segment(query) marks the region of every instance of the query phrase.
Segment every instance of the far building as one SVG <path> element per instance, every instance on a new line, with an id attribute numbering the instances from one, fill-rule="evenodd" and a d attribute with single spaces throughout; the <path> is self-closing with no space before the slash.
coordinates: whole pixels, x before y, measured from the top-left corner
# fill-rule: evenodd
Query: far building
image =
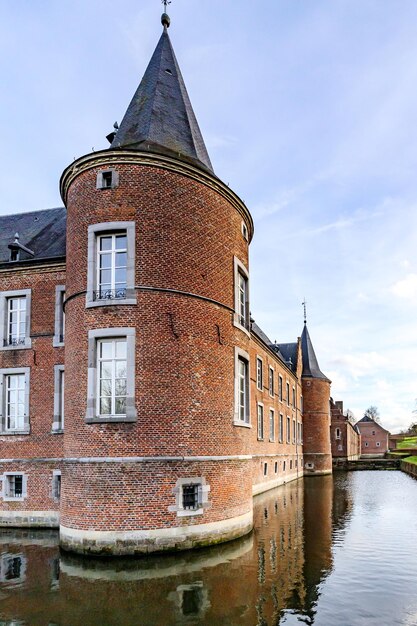
<path id="1" fill-rule="evenodd" d="M 343 407 L 343 401 L 338 401 L 334 402 L 330 397 L 331 431 L 331 440 L 332 456 L 333 460 L 358 460 L 361 455 L 361 438 L 359 429 L 349 421 L 348 415 L 344 414 Z"/>
<path id="2" fill-rule="evenodd" d="M 355 426 L 359 430 L 361 437 L 361 457 L 383 457 L 389 449 L 389 439 L 390 433 L 371 418 L 365 415 Z"/>

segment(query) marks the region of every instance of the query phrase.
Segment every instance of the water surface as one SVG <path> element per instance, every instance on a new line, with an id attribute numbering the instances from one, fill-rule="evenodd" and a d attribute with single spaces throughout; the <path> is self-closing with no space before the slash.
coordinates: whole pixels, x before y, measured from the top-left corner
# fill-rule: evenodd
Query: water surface
<path id="1" fill-rule="evenodd" d="M 319 626 L 417 626 L 417 481 L 399 471 L 338 473 L 334 476 L 309 478 L 289 484 L 257 497 L 254 502 L 255 531 L 245 538 L 216 548 L 170 556 L 112 560 L 88 559 L 59 553 L 57 532 L 6 530 L 0 532 L 0 626 L 172 626 L 176 625 L 265 626 L 312 624 Z"/>

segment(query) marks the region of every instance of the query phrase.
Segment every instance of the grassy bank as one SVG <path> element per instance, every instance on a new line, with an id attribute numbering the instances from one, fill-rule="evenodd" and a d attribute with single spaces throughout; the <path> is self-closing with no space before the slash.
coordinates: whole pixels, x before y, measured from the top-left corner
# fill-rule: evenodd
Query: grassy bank
<path id="1" fill-rule="evenodd" d="M 409 448 L 417 447 L 417 436 L 408 436 L 410 437 L 405 437 L 402 441 L 398 441 L 396 448 L 398 449 Z"/>
<path id="2" fill-rule="evenodd" d="M 412 463 L 417 465 L 417 456 L 409 456 L 411 457 L 407 457 L 404 459 L 403 460 L 409 463 Z"/>

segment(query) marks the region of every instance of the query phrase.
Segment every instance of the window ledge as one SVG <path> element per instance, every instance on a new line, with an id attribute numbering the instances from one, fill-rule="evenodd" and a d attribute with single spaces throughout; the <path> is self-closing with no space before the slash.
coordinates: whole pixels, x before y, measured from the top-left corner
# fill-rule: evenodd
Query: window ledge
<path id="1" fill-rule="evenodd" d="M 234 426 L 237 426 L 247 428 L 252 428 L 252 425 L 249 423 L 241 422 L 243 421 L 234 420 L 233 423 Z"/>
<path id="2" fill-rule="evenodd" d="M 177 517 L 191 517 L 204 514 L 204 510 L 202 507 L 195 510 L 185 510 L 183 509 L 177 510 Z"/>
<path id="3" fill-rule="evenodd" d="M 0 437 L 7 436 L 15 436 L 26 435 L 30 435 L 30 429 L 24 429 L 26 430 L 12 431 L 0 431 Z"/>
<path id="4" fill-rule="evenodd" d="M 22 502 L 25 500 L 26 496 L 20 497 L 16 497 L 4 496 L 2 497 L 3 501 L 9 502 L 13 501 L 14 502 Z"/>
<path id="5" fill-rule="evenodd" d="M 53 429 L 51 430 L 51 434 L 62 434 L 64 433 L 64 429 L 60 429 L 56 428 L 58 429 Z"/>
<path id="6" fill-rule="evenodd" d="M 137 416 L 113 416 L 101 417 L 96 416 L 96 417 L 85 417 L 85 423 L 90 424 L 118 423 L 133 423 L 137 421 Z"/>
<path id="7" fill-rule="evenodd" d="M 240 324 L 235 318 L 233 321 L 233 325 L 237 328 L 244 332 L 248 337 L 250 337 L 250 333 L 249 329 Z"/>
<path id="8" fill-rule="evenodd" d="M 14 345 L 2 346 L 1 345 L 0 350 L 5 351 L 23 350 L 32 348 L 32 345 L 31 340 L 27 340 L 26 344 L 20 345 Z"/>
<path id="9" fill-rule="evenodd" d="M 109 299 L 93 301 L 94 300 L 87 300 L 86 304 L 86 308 L 91 308 L 107 306 L 133 305 L 137 305 L 137 298 L 128 298 L 120 299 Z"/>
<path id="10" fill-rule="evenodd" d="M 65 343 L 60 341 L 55 338 L 53 340 L 53 347 L 64 347 L 65 345 Z"/>

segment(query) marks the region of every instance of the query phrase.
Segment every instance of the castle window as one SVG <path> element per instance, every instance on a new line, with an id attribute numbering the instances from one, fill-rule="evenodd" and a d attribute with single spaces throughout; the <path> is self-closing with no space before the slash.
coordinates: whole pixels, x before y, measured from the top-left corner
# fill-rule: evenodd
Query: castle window
<path id="1" fill-rule="evenodd" d="M 242 263 L 234 256 L 235 297 L 235 306 L 234 325 L 248 332 L 250 319 L 249 312 L 249 289 L 248 272 Z"/>
<path id="2" fill-rule="evenodd" d="M 341 432 L 340 428 L 336 428 L 335 435 L 336 440 L 341 439 Z"/>
<path id="3" fill-rule="evenodd" d="M 289 407 L 290 403 L 290 386 L 288 382 L 286 384 L 286 398 L 287 404 Z"/>
<path id="4" fill-rule="evenodd" d="M 300 410 L 302 414 L 304 410 L 303 400 L 303 396 L 300 396 Z"/>
<path id="5" fill-rule="evenodd" d="M 63 346 L 65 338 L 65 316 L 64 309 L 63 305 L 65 300 L 65 285 L 57 285 L 55 292 L 55 326 L 54 331 L 53 346 L 56 347 Z"/>
<path id="6" fill-rule="evenodd" d="M 263 362 L 261 358 L 259 357 L 258 356 L 256 362 L 257 366 L 257 370 L 256 374 L 257 380 L 257 388 L 262 391 L 263 389 Z"/>
<path id="7" fill-rule="evenodd" d="M 264 476 L 267 476 L 268 470 L 268 465 L 266 461 L 263 466 L 263 472 Z"/>
<path id="8" fill-rule="evenodd" d="M 277 460 L 274 464 L 274 471 L 276 475 L 278 472 L 278 463 Z"/>
<path id="9" fill-rule="evenodd" d="M 64 365 L 56 365 L 54 368 L 54 414 L 53 419 L 52 432 L 58 433 L 56 432 L 62 433 L 64 428 L 64 396 L 65 380 Z"/>
<path id="10" fill-rule="evenodd" d="M 258 403 L 257 408 L 257 414 L 258 440 L 263 440 L 264 438 L 264 408 L 262 404 Z"/>
<path id="11" fill-rule="evenodd" d="M 0 428 L 1 435 L 14 434 L 29 434 L 29 378 L 30 368 L 10 368 L 8 369 L 0 369 L 0 405 L 1 409 Z"/>
<path id="12" fill-rule="evenodd" d="M 250 427 L 250 426 L 249 379 L 249 357 L 246 353 L 235 347 L 235 404 L 234 425 Z"/>
<path id="13" fill-rule="evenodd" d="M 272 398 L 274 395 L 274 369 L 271 367 L 269 367 L 269 393 Z"/>
<path id="14" fill-rule="evenodd" d="M 118 173 L 113 169 L 109 169 L 107 170 L 101 171 L 97 174 L 96 185 L 96 189 L 111 189 L 117 187 L 119 182 L 119 178 Z"/>
<path id="15" fill-rule="evenodd" d="M 205 509 L 210 508 L 211 505 L 208 500 L 208 495 L 210 491 L 210 486 L 206 484 L 206 480 L 202 477 L 197 478 L 182 478 L 178 479 L 172 493 L 176 496 L 176 504 L 168 507 L 169 512 L 176 512 L 178 517 L 192 516 L 197 515 L 202 515 Z"/>
<path id="16" fill-rule="evenodd" d="M 248 230 L 246 225 L 242 220 L 242 233 L 243 237 L 247 242 L 248 240 Z"/>
<path id="17" fill-rule="evenodd" d="M 270 436 L 269 438 L 271 442 L 275 441 L 275 413 L 273 409 L 269 409 L 269 422 Z"/>
<path id="18" fill-rule="evenodd" d="M 284 417 L 282 413 L 280 413 L 279 418 L 279 442 L 282 443 L 283 443 L 284 437 L 284 432 L 283 419 Z"/>
<path id="19" fill-rule="evenodd" d="M 107 306 L 111 304 L 136 304 L 135 288 L 135 222 L 113 222 L 88 226 L 88 262 L 86 307 L 101 306 Z"/>
<path id="20" fill-rule="evenodd" d="M 61 492 L 61 471 L 59 470 L 54 470 L 53 472 L 52 485 L 52 497 L 55 501 L 59 501 L 60 500 Z"/>
<path id="21" fill-rule="evenodd" d="M 376 446 L 379 447 L 380 447 L 380 442 L 376 442 Z"/>
<path id="22" fill-rule="evenodd" d="M 86 423 L 101 422 L 113 422 L 136 421 L 135 394 L 135 330 L 130 328 L 109 328 L 89 330 L 88 359 L 89 364 L 88 375 L 88 389 Z"/>
<path id="23" fill-rule="evenodd" d="M 8 472 L 3 474 L 3 492 L 2 496 L 4 501 L 20 501 L 24 499 L 27 495 L 27 476 L 24 474 L 16 472 Z"/>
<path id="24" fill-rule="evenodd" d="M 293 402 L 293 406 L 295 409 L 297 405 L 296 402 L 296 392 L 295 387 L 292 388 Z"/>
<path id="25" fill-rule="evenodd" d="M 30 329 L 31 295 L 31 290 L 20 290 L 18 291 L 8 291 L 0 293 L 0 349 L 7 350 L 31 348 Z"/>
<path id="26" fill-rule="evenodd" d="M 287 416 L 287 443 L 290 443 L 291 441 L 291 435 L 290 428 L 291 426 L 290 421 L 290 417 Z"/>
<path id="27" fill-rule="evenodd" d="M 297 443 L 296 442 L 296 421 L 297 420 L 293 419 L 293 444 Z"/>
<path id="28" fill-rule="evenodd" d="M 284 459 L 283 464 L 283 470 L 285 473 L 286 469 L 286 462 Z"/>
<path id="29" fill-rule="evenodd" d="M 280 401 L 284 400 L 283 399 L 283 379 L 281 375 L 279 375 L 279 381 L 278 396 Z"/>

